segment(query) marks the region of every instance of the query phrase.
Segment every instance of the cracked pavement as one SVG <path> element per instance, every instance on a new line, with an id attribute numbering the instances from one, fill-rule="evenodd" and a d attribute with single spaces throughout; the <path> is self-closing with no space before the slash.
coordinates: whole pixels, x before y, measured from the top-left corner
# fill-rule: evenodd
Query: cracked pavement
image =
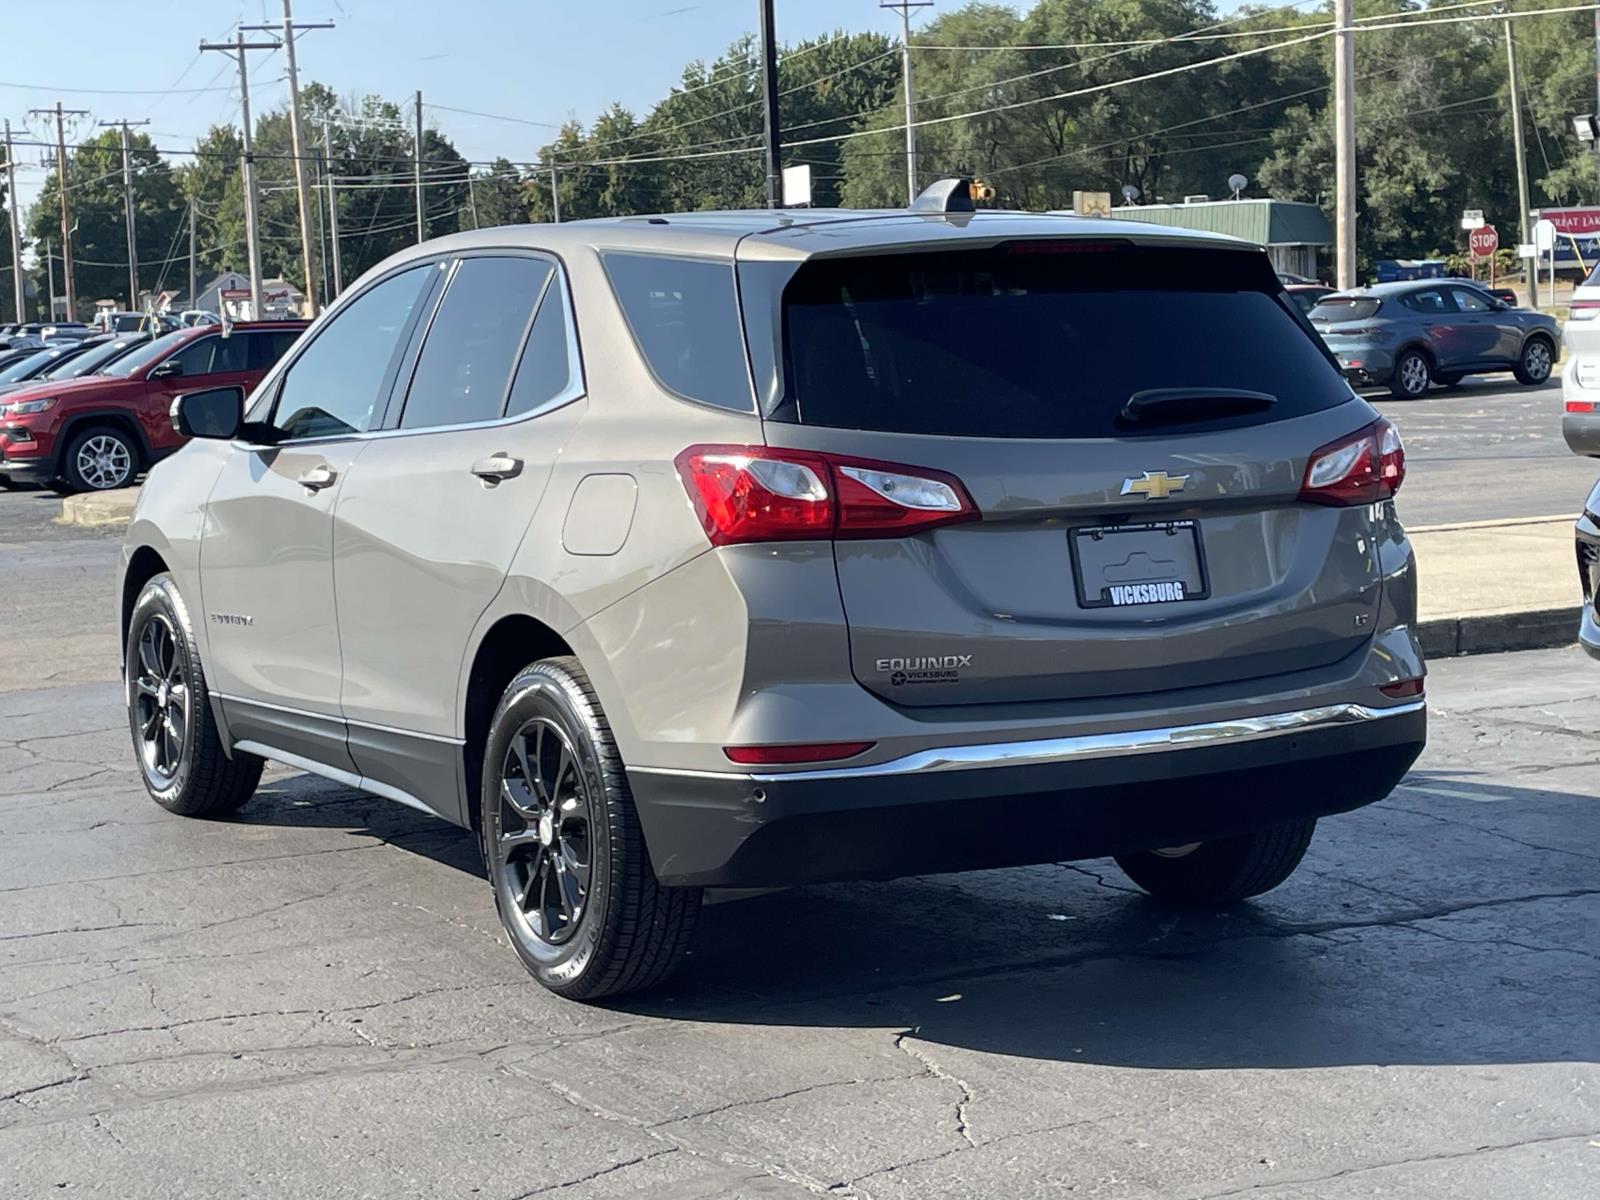
<path id="1" fill-rule="evenodd" d="M 134 770 L 118 690 L 111 596 L 115 535 L 52 526 L 43 493 L 0 495 L 0 1196 L 399 1197 L 899 1198 L 1088 1195 L 1121 1199 L 1571 1197 L 1600 1194 L 1600 669 L 1573 649 L 1441 662 L 1433 671 L 1431 748 L 1405 785 L 1385 803 L 1324 823 L 1299 874 L 1267 898 L 1217 914 L 1156 907 L 1105 862 L 785 891 L 708 907 L 687 969 L 662 993 L 598 1008 L 561 1002 L 531 983 L 503 941 L 469 835 L 413 811 L 278 767 L 238 818 L 205 823 L 168 816 L 146 798 Z"/>

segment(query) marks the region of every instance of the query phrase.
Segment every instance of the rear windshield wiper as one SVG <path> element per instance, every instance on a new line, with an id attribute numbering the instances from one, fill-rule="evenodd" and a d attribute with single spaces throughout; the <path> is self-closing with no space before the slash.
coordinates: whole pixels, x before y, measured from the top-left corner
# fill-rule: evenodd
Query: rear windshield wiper
<path id="1" fill-rule="evenodd" d="M 1133 393 L 1121 409 L 1118 420 L 1119 424 L 1139 424 L 1148 425 L 1178 423 L 1265 412 L 1278 402 L 1273 394 L 1243 389 L 1190 387 L 1146 389 Z"/>

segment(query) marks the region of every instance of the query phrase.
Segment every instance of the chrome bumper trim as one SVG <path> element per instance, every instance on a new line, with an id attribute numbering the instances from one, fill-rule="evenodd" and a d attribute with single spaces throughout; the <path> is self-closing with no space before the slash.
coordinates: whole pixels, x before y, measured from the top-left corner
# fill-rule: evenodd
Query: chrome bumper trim
<path id="1" fill-rule="evenodd" d="M 987 743 L 923 750 L 881 763 L 757 774 L 691 771 L 656 768 L 632 768 L 650 774 L 747 779 L 754 783 L 861 779 L 921 772 L 939 772 L 1047 765 L 1244 743 L 1282 736 L 1361 724 L 1424 711 L 1425 698 L 1381 708 L 1349 703 L 1214 722 L 1009 743 Z"/>

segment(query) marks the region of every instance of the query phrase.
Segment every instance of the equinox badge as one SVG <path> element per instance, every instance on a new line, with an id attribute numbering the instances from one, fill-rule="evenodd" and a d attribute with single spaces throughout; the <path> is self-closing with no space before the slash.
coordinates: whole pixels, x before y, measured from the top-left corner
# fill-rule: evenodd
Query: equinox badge
<path id="1" fill-rule="evenodd" d="M 1164 471 L 1151 472 L 1146 470 L 1139 479 L 1129 478 L 1123 482 L 1120 494 L 1124 496 L 1137 494 L 1142 495 L 1147 499 L 1162 499 L 1172 494 L 1183 490 L 1189 475 L 1170 476 Z"/>

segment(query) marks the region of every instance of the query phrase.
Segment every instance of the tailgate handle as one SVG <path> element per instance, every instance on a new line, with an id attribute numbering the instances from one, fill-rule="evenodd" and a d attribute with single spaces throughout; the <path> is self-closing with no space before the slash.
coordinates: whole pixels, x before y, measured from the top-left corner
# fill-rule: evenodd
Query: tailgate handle
<path id="1" fill-rule="evenodd" d="M 1119 422 L 1136 424 L 1147 422 L 1182 422 L 1266 411 L 1276 404 L 1277 398 L 1273 394 L 1243 389 L 1194 387 L 1145 389 L 1132 394 L 1119 413 Z"/>

